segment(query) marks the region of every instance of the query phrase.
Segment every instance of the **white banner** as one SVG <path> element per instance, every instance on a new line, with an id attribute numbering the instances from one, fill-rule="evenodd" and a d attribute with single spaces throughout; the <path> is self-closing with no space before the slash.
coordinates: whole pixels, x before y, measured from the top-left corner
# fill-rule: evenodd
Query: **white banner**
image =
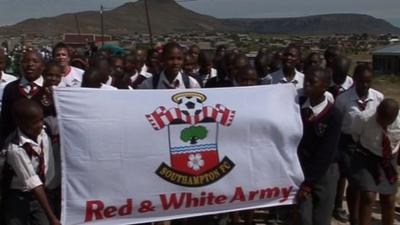
<path id="1" fill-rule="evenodd" d="M 59 89 L 54 93 L 59 118 L 62 150 L 62 224 L 70 225 L 83 224 L 131 224 L 167 220 L 255 208 L 292 204 L 294 197 L 303 178 L 297 155 L 297 148 L 302 135 L 302 126 L 299 107 L 296 103 L 296 91 L 291 84 L 285 85 L 237 88 L 189 90 L 135 90 Z"/>

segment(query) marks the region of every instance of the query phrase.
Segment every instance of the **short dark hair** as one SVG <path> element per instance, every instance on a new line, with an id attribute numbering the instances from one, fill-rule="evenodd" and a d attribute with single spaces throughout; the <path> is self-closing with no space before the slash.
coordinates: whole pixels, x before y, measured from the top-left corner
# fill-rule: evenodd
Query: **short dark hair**
<path id="1" fill-rule="evenodd" d="M 358 80 L 362 74 L 366 72 L 373 73 L 373 71 L 371 67 L 366 64 L 361 64 L 357 65 L 357 66 L 354 71 L 353 78 L 354 80 Z"/>
<path id="2" fill-rule="evenodd" d="M 305 74 L 306 76 L 310 74 L 321 74 L 324 81 L 329 87 L 331 80 L 331 75 L 330 71 L 320 66 L 312 66 L 306 69 Z"/>
<path id="3" fill-rule="evenodd" d="M 386 98 L 380 103 L 377 109 L 377 113 L 383 116 L 384 117 L 390 117 L 397 116 L 399 112 L 399 103 L 395 100 L 391 98 Z"/>
<path id="4" fill-rule="evenodd" d="M 41 106 L 36 102 L 30 99 L 23 98 L 18 100 L 13 104 L 12 109 L 14 119 L 16 122 L 20 121 L 24 121 L 31 118 L 39 113 L 43 114 L 43 110 Z"/>
<path id="5" fill-rule="evenodd" d="M 45 73 L 51 68 L 54 67 L 60 68 L 58 69 L 62 70 L 62 67 L 56 62 L 52 60 L 48 62 L 45 64 L 44 74 Z"/>
<path id="6" fill-rule="evenodd" d="M 178 50 L 182 51 L 182 48 L 178 43 L 174 42 L 170 42 L 165 45 L 164 46 L 162 55 L 164 59 L 168 54 L 170 54 L 171 53 L 173 49 L 180 49 Z"/>
<path id="7" fill-rule="evenodd" d="M 55 57 L 55 53 L 60 49 L 66 49 L 68 53 L 69 54 L 70 54 L 69 50 L 69 46 L 67 45 L 63 42 L 58 42 L 54 47 L 52 53 L 53 57 Z"/>

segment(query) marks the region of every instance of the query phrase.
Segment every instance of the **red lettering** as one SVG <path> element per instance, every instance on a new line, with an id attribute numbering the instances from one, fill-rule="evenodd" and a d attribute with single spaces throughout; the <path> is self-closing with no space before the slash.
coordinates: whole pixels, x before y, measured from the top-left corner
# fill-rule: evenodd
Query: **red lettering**
<path id="1" fill-rule="evenodd" d="M 119 208 L 116 206 L 112 205 L 105 207 L 104 203 L 103 202 L 99 200 L 87 201 L 86 205 L 85 222 L 89 222 L 95 220 L 101 220 L 106 218 L 110 218 L 114 217 L 118 215 L 120 216 L 124 216 L 132 214 L 133 210 L 133 203 L 132 199 L 127 199 L 125 205 L 123 205 Z"/>
<path id="2" fill-rule="evenodd" d="M 104 204 L 102 201 L 96 200 L 92 200 L 94 201 L 87 201 L 86 205 L 85 222 L 93 221 L 93 217 L 95 216 L 95 220 L 105 219 L 104 218 L 102 214 L 102 210 L 104 209 Z"/>
<path id="3" fill-rule="evenodd" d="M 242 188 L 240 187 L 236 187 L 235 190 L 234 196 L 232 198 L 230 202 L 233 203 L 231 202 L 238 201 L 242 201 L 240 202 L 246 201 L 246 198 Z"/>
<path id="4" fill-rule="evenodd" d="M 132 199 L 127 199 L 127 204 L 122 206 L 121 207 L 118 211 L 118 213 L 120 216 L 124 216 L 132 214 L 133 209 L 132 205 L 133 207 Z"/>
<path id="5" fill-rule="evenodd" d="M 224 204 L 226 202 L 227 198 L 228 197 L 224 195 L 220 195 L 216 197 L 215 202 L 217 204 Z"/>
<path id="6" fill-rule="evenodd" d="M 160 197 L 161 203 L 163 207 L 164 210 L 168 210 L 172 207 L 173 209 L 177 209 L 181 207 L 185 199 L 185 195 L 186 197 L 187 193 L 181 193 L 178 201 L 177 197 L 175 192 L 168 197 L 166 194 L 161 194 Z"/>
<path id="7" fill-rule="evenodd" d="M 118 208 L 114 206 L 110 206 L 106 208 L 105 207 L 104 214 L 104 215 L 106 218 L 110 218 L 116 216 L 117 209 Z"/>

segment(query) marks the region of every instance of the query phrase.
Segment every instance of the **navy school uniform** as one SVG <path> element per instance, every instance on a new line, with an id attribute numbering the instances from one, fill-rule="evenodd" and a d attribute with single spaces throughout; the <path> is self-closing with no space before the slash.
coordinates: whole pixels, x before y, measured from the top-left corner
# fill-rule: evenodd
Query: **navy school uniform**
<path id="1" fill-rule="evenodd" d="M 43 96 L 44 92 L 42 87 L 43 83 L 43 78 L 40 76 L 38 79 L 31 83 L 29 83 L 25 78 L 21 78 L 10 83 L 5 87 L 3 95 L 3 99 L 1 113 L 1 146 L 4 141 L 16 128 L 13 118 L 12 113 L 12 105 L 18 100 L 22 98 L 28 98 L 34 101 L 43 106 Z M 43 107 L 45 116 L 51 112 L 47 112 L 47 110 L 52 110 L 49 108 Z M 30 86 L 34 86 L 29 88 L 26 87 L 32 85 Z"/>
<path id="2" fill-rule="evenodd" d="M 298 212 L 299 214 L 299 224 L 306 225 L 330 225 L 331 217 L 333 211 L 337 185 L 339 174 L 337 163 L 335 161 L 339 141 L 342 117 L 336 107 L 326 99 L 317 106 L 311 107 L 308 99 L 301 98 L 300 102 L 302 110 L 303 128 L 304 133 L 298 149 L 298 154 L 305 178 L 303 184 L 311 188 L 311 196 L 299 204 Z"/>

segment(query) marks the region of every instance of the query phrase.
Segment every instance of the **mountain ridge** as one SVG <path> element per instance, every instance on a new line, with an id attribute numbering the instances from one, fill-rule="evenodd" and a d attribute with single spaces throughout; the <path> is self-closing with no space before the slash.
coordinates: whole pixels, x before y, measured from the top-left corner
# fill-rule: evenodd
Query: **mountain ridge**
<path id="1" fill-rule="evenodd" d="M 160 34 L 199 31 L 210 32 L 248 32 L 266 34 L 321 34 L 344 33 L 368 33 L 372 34 L 389 33 L 400 34 L 400 28 L 394 26 L 385 20 L 362 14 L 329 14 L 300 17 L 276 18 L 244 18 L 220 19 L 210 16 L 201 14 L 185 8 L 177 3 L 173 0 L 148 0 L 148 4 L 150 11 L 151 23 L 155 34 Z M 51 35 L 65 33 L 78 33 L 78 29 L 81 33 L 100 33 L 100 13 L 97 11 L 86 11 L 75 13 L 67 13 L 52 17 L 47 17 L 25 20 L 14 25 L 0 27 L 0 34 L 12 34 L 16 35 L 21 34 L 44 34 Z M 144 5 L 144 0 L 126 3 L 109 11 L 104 11 L 104 21 L 105 33 L 113 35 L 119 35 L 139 33 L 147 33 L 147 26 Z"/>

